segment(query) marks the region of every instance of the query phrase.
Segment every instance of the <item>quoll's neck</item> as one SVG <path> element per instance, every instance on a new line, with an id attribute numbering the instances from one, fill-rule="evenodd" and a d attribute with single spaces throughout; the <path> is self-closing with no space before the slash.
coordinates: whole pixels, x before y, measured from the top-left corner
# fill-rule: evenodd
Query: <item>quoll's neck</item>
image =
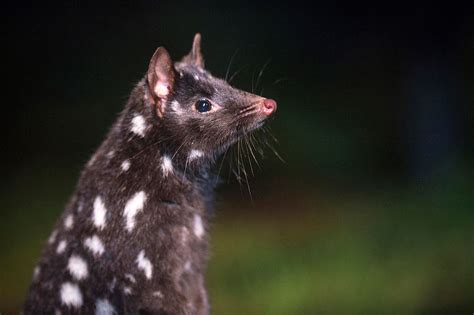
<path id="1" fill-rule="evenodd" d="M 118 176 L 123 177 L 131 184 L 135 181 L 143 181 L 158 182 L 166 181 L 171 185 L 180 186 L 201 185 L 204 191 L 213 188 L 217 180 L 211 169 L 215 157 L 208 156 L 198 148 L 185 148 L 163 125 L 162 118 L 157 117 L 153 107 L 150 103 L 145 80 L 141 80 L 131 94 L 126 106 L 109 132 L 106 139 L 88 163 L 85 172 L 93 172 L 100 176 L 108 177 L 114 173 Z"/>

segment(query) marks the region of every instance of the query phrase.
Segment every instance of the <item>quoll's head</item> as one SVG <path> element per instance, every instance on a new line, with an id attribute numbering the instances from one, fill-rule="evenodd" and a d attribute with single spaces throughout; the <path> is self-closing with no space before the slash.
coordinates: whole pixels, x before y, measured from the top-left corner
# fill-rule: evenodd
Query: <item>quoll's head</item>
<path id="1" fill-rule="evenodd" d="M 276 101 L 233 88 L 226 81 L 214 77 L 205 69 L 200 47 L 201 38 L 200 34 L 195 34 L 192 49 L 181 61 L 174 63 L 164 47 L 158 48 L 151 59 L 147 76 L 147 84 L 153 108 L 160 123 L 175 148 L 180 146 L 180 152 L 191 152 L 191 158 L 198 156 L 206 156 L 214 158 L 221 154 L 231 145 L 247 134 L 261 127 L 270 116 L 276 111 L 277 106 Z"/>

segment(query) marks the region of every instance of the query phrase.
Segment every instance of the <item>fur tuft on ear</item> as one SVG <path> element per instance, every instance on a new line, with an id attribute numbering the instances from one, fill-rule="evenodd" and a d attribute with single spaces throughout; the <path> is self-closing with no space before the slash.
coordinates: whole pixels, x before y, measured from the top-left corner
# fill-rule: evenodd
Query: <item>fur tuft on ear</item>
<path id="1" fill-rule="evenodd" d="M 147 81 L 158 116 L 162 117 L 164 113 L 166 101 L 169 95 L 173 90 L 175 76 L 175 72 L 173 67 L 173 63 L 170 56 L 165 48 L 159 47 L 153 55 L 150 61 L 147 76 Z"/>
<path id="2" fill-rule="evenodd" d="M 204 68 L 204 61 L 203 57 L 201 53 L 201 35 L 197 32 L 194 37 L 192 49 L 187 56 L 183 57 L 182 62 L 190 64 L 192 64 L 201 68 Z"/>

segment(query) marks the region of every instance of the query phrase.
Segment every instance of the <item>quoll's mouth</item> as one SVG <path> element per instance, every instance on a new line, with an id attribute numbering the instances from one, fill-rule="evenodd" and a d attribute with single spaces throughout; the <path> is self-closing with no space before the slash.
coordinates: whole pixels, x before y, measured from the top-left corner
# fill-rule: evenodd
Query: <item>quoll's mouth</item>
<path id="1" fill-rule="evenodd" d="M 266 116 L 265 118 L 262 119 L 246 127 L 242 134 L 244 136 L 250 133 L 259 129 L 263 126 L 264 126 L 267 120 Z"/>

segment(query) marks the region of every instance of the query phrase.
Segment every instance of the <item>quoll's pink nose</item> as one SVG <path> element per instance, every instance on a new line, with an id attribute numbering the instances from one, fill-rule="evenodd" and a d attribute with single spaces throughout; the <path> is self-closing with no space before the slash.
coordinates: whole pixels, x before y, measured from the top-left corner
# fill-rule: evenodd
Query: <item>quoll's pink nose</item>
<path id="1" fill-rule="evenodd" d="M 262 108 L 265 115 L 270 115 L 274 112 L 276 111 L 277 105 L 276 101 L 275 101 L 272 99 L 265 99 L 263 102 L 263 108 Z"/>

